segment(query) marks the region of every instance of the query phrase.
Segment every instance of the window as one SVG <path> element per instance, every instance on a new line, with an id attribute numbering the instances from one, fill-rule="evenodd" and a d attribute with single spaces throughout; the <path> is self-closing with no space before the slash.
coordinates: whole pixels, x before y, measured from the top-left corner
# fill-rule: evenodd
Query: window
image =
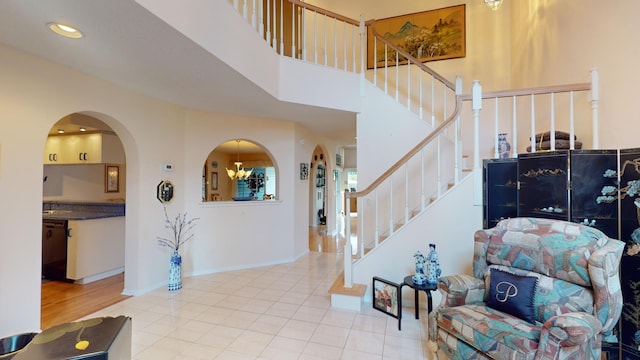
<path id="1" fill-rule="evenodd" d="M 269 153 L 261 146 L 253 142 L 245 140 L 230 140 L 218 146 L 208 155 L 203 168 L 203 178 L 202 197 L 203 201 L 228 201 L 271 200 L 276 198 L 277 182 L 276 169 Z"/>

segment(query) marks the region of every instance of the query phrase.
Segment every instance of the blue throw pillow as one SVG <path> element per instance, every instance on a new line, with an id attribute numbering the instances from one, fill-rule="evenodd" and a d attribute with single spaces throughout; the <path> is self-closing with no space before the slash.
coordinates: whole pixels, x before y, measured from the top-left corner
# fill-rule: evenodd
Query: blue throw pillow
<path id="1" fill-rule="evenodd" d="M 533 304 L 538 278 L 533 276 L 523 276 L 492 268 L 490 271 L 490 285 L 488 301 L 488 306 L 494 309 L 507 313 L 534 324 L 536 316 Z"/>

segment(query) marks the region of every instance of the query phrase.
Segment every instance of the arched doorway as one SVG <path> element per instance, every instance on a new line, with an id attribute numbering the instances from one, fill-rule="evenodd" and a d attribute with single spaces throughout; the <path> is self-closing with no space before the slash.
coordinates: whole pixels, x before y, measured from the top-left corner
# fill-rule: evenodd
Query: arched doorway
<path id="1" fill-rule="evenodd" d="M 112 128 L 105 122 L 87 113 L 73 113 L 58 120 L 50 129 L 43 158 L 42 299 L 41 325 L 43 329 L 61 322 L 74 320 L 83 315 L 67 311 L 63 314 L 57 314 L 49 308 L 49 303 L 59 307 L 62 297 L 56 299 L 60 291 L 66 290 L 65 301 L 75 301 L 80 304 L 87 303 L 82 297 L 83 290 L 91 288 L 92 294 L 85 295 L 95 301 L 95 287 L 108 286 L 112 294 L 102 294 L 112 300 L 105 300 L 99 307 L 127 298 L 121 295 L 124 287 L 125 253 L 126 162 L 123 144 Z M 68 289 L 73 286 L 79 297 L 70 297 Z"/>

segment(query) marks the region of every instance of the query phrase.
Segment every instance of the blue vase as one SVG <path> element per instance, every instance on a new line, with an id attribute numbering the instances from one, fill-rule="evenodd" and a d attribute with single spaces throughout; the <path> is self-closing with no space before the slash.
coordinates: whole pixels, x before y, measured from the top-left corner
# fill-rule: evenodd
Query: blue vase
<path id="1" fill-rule="evenodd" d="M 505 133 L 502 133 L 498 134 L 498 150 L 499 158 L 501 159 L 505 159 L 509 157 L 510 155 L 511 146 L 507 139 L 507 134 Z"/>
<path id="2" fill-rule="evenodd" d="M 169 273 L 168 290 L 173 291 L 178 290 L 182 288 L 181 277 L 181 257 L 177 251 L 174 252 L 171 257 L 169 267 Z"/>

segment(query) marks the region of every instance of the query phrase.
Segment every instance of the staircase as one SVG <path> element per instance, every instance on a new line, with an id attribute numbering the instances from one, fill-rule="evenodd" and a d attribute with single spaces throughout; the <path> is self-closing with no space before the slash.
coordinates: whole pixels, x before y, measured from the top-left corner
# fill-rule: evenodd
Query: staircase
<path id="1" fill-rule="evenodd" d="M 469 273 L 470 264 L 452 261 L 457 258 L 468 259 L 472 257 L 473 232 L 482 227 L 482 177 L 481 158 L 497 157 L 497 133 L 508 132 L 512 134 L 512 156 L 517 156 L 518 140 L 527 139 L 541 129 L 555 131 L 557 115 L 559 125 L 574 134 L 574 112 L 592 114 L 592 129 L 597 129 L 597 72 L 593 71 L 591 82 L 578 84 L 483 93 L 479 81 L 474 81 L 469 93 L 464 94 L 462 79 L 448 80 L 375 32 L 375 22 L 353 19 L 295 0 L 230 0 L 226 3 L 201 2 L 202 11 L 175 15 L 181 10 L 149 0 L 137 1 L 280 100 L 358 112 L 358 164 L 371 164 L 369 169 L 359 168 L 359 183 L 369 184 L 366 188 L 346 195 L 357 198 L 358 218 L 357 243 L 346 243 L 344 273 L 332 286 L 332 306 L 359 309 L 373 275 L 398 280 L 413 272 L 412 254 L 417 250 L 427 250 L 429 243 L 436 243 L 441 257 L 443 273 Z M 283 73 L 276 81 L 235 51 L 228 51 L 228 37 L 204 32 L 197 22 L 212 24 L 226 31 L 233 29 L 240 42 L 251 48 L 254 55 Z M 276 85 L 286 81 L 286 70 L 294 67 L 298 76 L 303 68 L 308 78 L 298 84 L 332 82 L 338 91 L 326 93 L 320 98 L 308 92 L 308 86 L 296 88 L 299 92 L 286 91 Z M 366 26 L 372 28 L 377 49 L 384 49 L 382 62 L 375 51 L 372 70 L 366 68 Z M 591 147 L 598 148 L 597 131 L 591 131 L 593 136 Z M 346 238 L 351 239 L 348 220 Z M 350 213 L 348 200 L 346 214 Z"/>

